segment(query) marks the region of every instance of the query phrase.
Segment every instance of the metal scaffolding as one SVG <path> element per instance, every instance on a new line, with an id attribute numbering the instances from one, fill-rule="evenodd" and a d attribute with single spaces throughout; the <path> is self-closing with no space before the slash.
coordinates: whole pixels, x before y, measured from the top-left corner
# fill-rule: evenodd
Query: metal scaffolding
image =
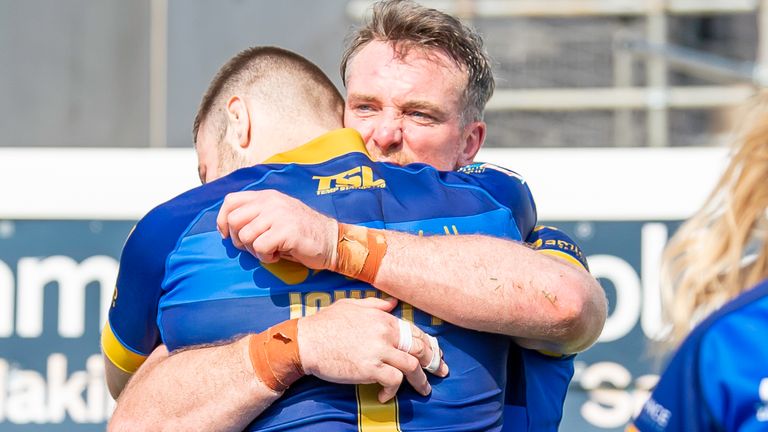
<path id="1" fill-rule="evenodd" d="M 606 110 L 614 112 L 614 146 L 629 146 L 635 129 L 631 110 L 643 110 L 646 114 L 646 145 L 652 147 L 669 146 L 669 111 L 673 109 L 723 108 L 741 104 L 768 81 L 768 0 L 455 0 L 419 1 L 423 5 L 446 11 L 469 21 L 479 18 L 500 18 L 634 17 L 645 19 L 644 34 L 629 35 L 617 33 L 613 47 L 613 85 L 596 88 L 573 87 L 526 89 L 498 89 L 488 106 L 488 111 L 575 111 Z M 712 16 L 756 13 L 759 35 L 758 48 L 754 62 L 740 62 L 696 50 L 670 45 L 668 38 L 668 16 Z M 668 79 L 671 70 L 712 81 L 713 85 L 670 86 Z M 372 1 L 354 0 L 348 4 L 348 14 L 359 19 L 369 8 Z M 636 62 L 643 62 L 645 69 L 645 86 L 635 86 L 633 70 Z"/>

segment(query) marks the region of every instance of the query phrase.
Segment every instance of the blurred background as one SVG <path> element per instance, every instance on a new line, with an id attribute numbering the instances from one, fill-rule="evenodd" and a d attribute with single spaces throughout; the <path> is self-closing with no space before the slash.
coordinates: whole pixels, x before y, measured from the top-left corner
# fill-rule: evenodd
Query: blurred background
<path id="1" fill-rule="evenodd" d="M 104 310 L 111 296 L 121 244 L 137 219 L 153 206 L 196 184 L 196 164 L 190 127 L 201 96 L 220 64 L 250 45 L 277 45 L 296 51 L 320 65 L 341 89 L 338 67 L 345 35 L 369 9 L 370 0 L 132 0 L 0 0 L 0 431 L 102 430 L 113 405 L 104 387 L 98 341 Z M 768 0 L 447 0 L 419 2 L 457 15 L 482 33 L 494 62 L 497 88 L 486 114 L 490 132 L 481 158 L 523 173 L 538 199 L 540 221 L 562 227 L 579 241 L 609 297 L 610 316 L 599 344 L 577 358 L 577 369 L 565 409 L 562 431 L 620 431 L 645 399 L 662 363 L 649 354 L 654 336 L 661 328 L 657 282 L 660 253 L 670 233 L 701 203 L 723 166 L 730 132 L 741 116 L 741 107 L 768 79 Z"/>

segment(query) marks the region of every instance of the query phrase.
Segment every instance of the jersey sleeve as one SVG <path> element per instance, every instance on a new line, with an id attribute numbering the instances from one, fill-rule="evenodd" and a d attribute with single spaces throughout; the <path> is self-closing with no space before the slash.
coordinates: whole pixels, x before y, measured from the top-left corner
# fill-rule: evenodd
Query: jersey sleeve
<path id="1" fill-rule="evenodd" d="M 497 201 L 511 210 L 525 242 L 538 251 L 572 263 L 589 271 L 588 263 L 581 249 L 573 239 L 565 233 L 551 226 L 535 226 L 537 218 L 535 203 L 528 185 L 522 177 L 513 171 L 488 163 L 475 163 L 458 169 L 460 173 L 469 175 L 472 181 L 492 195 Z"/>
<path id="2" fill-rule="evenodd" d="M 458 172 L 467 176 L 467 181 L 483 189 L 502 205 L 510 209 L 523 239 L 529 236 L 536 224 L 537 216 L 535 202 L 527 183 L 522 176 L 513 171 L 488 163 L 474 163 L 457 169 Z"/>
<path id="3" fill-rule="evenodd" d="M 768 430 L 768 361 L 768 346 L 765 342 L 765 334 L 768 312 L 768 299 L 762 289 L 747 292 L 721 308 L 693 330 L 672 359 L 647 403 L 628 430 L 651 431 L 718 431 L 722 430 L 744 432 L 763 431 Z"/>
<path id="4" fill-rule="evenodd" d="M 566 261 L 581 267 L 589 271 L 588 263 L 581 249 L 572 238 L 555 227 L 540 225 L 534 228 L 531 233 L 525 240 L 534 250 Z"/>
<path id="5" fill-rule="evenodd" d="M 115 366 L 128 373 L 134 373 L 153 350 L 161 343 L 159 329 L 157 325 L 157 308 L 162 289 L 166 255 L 172 246 L 171 241 L 163 232 L 163 224 L 157 216 L 160 211 L 156 209 L 138 223 L 127 239 L 121 254 L 119 272 L 107 322 L 104 327 L 101 340 L 103 352 Z"/>
<path id="6" fill-rule="evenodd" d="M 699 378 L 698 346 L 692 342 L 682 346 L 674 356 L 662 375 L 650 398 L 644 405 L 634 422 L 626 430 L 631 431 L 656 432 L 667 431 L 710 431 L 712 424 L 708 410 L 704 403 Z"/>
<path id="7" fill-rule="evenodd" d="M 768 430 L 768 345 L 765 340 L 768 307 L 768 301 L 761 305 L 748 305 L 729 314 L 712 326 L 703 338 L 699 354 L 701 390 L 705 409 L 709 412 L 713 422 L 722 430 L 747 432 Z"/>

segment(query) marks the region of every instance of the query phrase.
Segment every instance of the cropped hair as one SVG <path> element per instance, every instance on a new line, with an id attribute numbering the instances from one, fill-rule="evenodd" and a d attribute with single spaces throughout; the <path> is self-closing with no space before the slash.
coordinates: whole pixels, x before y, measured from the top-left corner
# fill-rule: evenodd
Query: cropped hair
<path id="1" fill-rule="evenodd" d="M 218 71 L 204 94 L 195 116 L 193 127 L 193 140 L 197 144 L 197 136 L 202 123 L 206 122 L 216 132 L 217 142 L 221 142 L 227 130 L 226 111 L 226 103 L 234 95 L 243 95 L 259 98 L 277 112 L 287 111 L 286 115 L 301 115 L 301 122 L 317 121 L 331 129 L 339 127 L 343 110 L 343 98 L 336 87 L 317 65 L 297 54 L 281 48 L 268 46 L 258 46 L 243 50 L 228 61 Z"/>

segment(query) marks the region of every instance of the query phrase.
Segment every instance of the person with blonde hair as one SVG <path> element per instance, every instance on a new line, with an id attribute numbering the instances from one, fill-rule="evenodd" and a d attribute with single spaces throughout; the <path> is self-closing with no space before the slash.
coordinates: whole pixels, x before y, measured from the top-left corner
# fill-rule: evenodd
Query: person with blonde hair
<path id="1" fill-rule="evenodd" d="M 671 328 L 666 341 L 670 347 L 679 347 L 663 374 L 654 392 L 628 431 L 747 431 L 768 430 L 768 344 L 765 340 L 768 329 L 768 185 L 768 96 L 761 95 L 736 142 L 728 166 L 703 206 L 674 235 L 665 251 L 662 269 L 662 291 Z"/>

